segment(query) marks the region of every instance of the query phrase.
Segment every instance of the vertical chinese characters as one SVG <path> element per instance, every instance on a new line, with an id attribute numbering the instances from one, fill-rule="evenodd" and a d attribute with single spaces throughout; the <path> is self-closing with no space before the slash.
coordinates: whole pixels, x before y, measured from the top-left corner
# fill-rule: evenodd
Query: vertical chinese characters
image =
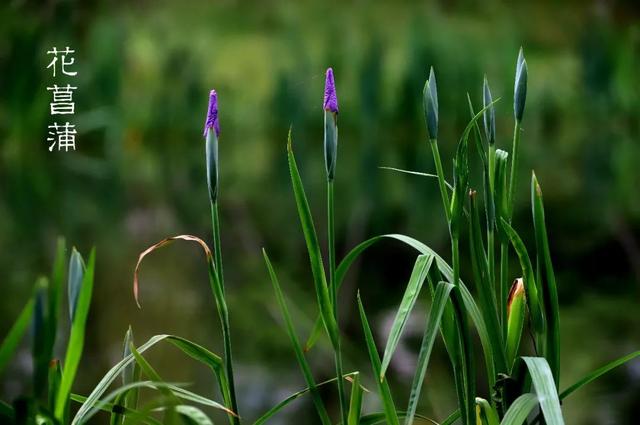
<path id="1" fill-rule="evenodd" d="M 65 85 L 58 85 L 57 81 L 65 76 L 72 77 L 76 77 L 78 72 L 71 69 L 75 62 L 74 54 L 76 50 L 71 50 L 68 46 L 64 49 L 58 50 L 55 46 L 46 53 L 52 56 L 51 60 L 46 69 L 50 69 L 53 77 L 56 83 L 47 88 L 52 97 L 50 104 L 50 115 L 73 115 L 75 112 L 75 104 L 73 100 L 74 91 L 78 88 L 68 83 Z M 56 147 L 58 151 L 67 151 L 76 149 L 76 132 L 75 125 L 67 121 L 61 125 L 57 121 L 48 126 L 48 134 L 47 141 L 49 144 L 49 151 L 53 151 Z"/>

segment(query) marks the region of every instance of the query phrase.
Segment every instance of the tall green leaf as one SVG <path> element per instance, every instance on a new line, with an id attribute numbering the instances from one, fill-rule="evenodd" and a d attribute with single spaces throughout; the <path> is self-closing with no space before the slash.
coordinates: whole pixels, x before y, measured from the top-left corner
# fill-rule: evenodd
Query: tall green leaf
<path id="1" fill-rule="evenodd" d="M 476 407 L 476 417 L 477 425 L 499 425 L 499 421 L 498 414 L 493 406 L 485 399 L 478 397 L 475 399 Z"/>
<path id="2" fill-rule="evenodd" d="M 359 373 L 355 373 L 353 377 L 352 389 L 351 393 L 350 402 L 347 425 L 359 425 L 360 421 L 361 409 L 362 405 L 363 391 L 360 385 Z"/>
<path id="3" fill-rule="evenodd" d="M 522 357 L 522 358 L 528 369 L 531 380 L 534 388 L 543 414 L 547 425 L 563 425 L 564 423 L 558 394 L 552 373 L 546 359 L 539 357 Z"/>
<path id="4" fill-rule="evenodd" d="M 192 358 L 212 368 L 222 386 L 227 384 L 224 378 L 223 363 L 220 357 L 201 346 L 186 339 L 172 335 L 163 334 L 151 337 L 146 343 L 137 348 L 137 353 L 142 353 L 151 348 L 162 341 L 166 341 L 170 343 Z M 85 420 L 88 413 L 96 404 L 111 385 L 118 378 L 127 367 L 135 361 L 133 354 L 129 354 L 110 369 L 103 377 L 89 395 L 72 420 L 72 425 L 76 425 L 81 423 Z M 224 394 L 226 388 L 222 387 L 220 391 Z"/>
<path id="5" fill-rule="evenodd" d="M 0 345 L 0 374 L 1 374 L 15 353 L 31 321 L 33 314 L 35 301 L 32 296 L 25 305 L 11 328 L 9 332 Z"/>
<path id="6" fill-rule="evenodd" d="M 340 263 L 336 271 L 336 282 L 339 287 L 353 262 L 368 248 L 378 242 L 390 239 L 402 242 L 418 251 L 420 253 L 426 255 L 432 255 L 440 272 L 447 281 L 452 282 L 453 278 L 453 273 L 451 268 L 444 259 L 433 250 L 423 243 L 415 239 L 405 235 L 399 234 L 387 234 L 373 237 L 360 243 L 349 252 Z M 480 338 L 484 354 L 488 374 L 494 375 L 493 362 L 493 351 L 488 331 L 480 310 L 465 284 L 460 279 L 460 292 L 466 309 L 473 321 Z M 321 329 L 316 321 L 316 325 L 305 346 L 305 350 L 309 350 L 317 340 L 319 333 L 315 333 L 317 329 Z"/>
<path id="7" fill-rule="evenodd" d="M 434 293 L 433 300 L 427 320 L 419 354 L 415 375 L 414 376 L 405 419 L 405 425 L 412 425 L 415 414 L 431 353 L 443 313 L 450 294 L 454 286 L 452 284 L 444 282 L 439 282 Z"/>
<path id="8" fill-rule="evenodd" d="M 383 379 L 392 357 L 396 349 L 403 331 L 405 327 L 409 316 L 414 307 L 430 268 L 433 261 L 434 257 L 430 255 L 419 255 L 416 260 L 415 264 L 401 302 L 393 322 L 386 346 L 381 367 L 380 379 Z"/>
<path id="9" fill-rule="evenodd" d="M 526 393 L 519 396 L 511 405 L 505 414 L 500 424 L 503 425 L 522 425 L 533 410 L 538 404 L 538 397 L 534 394 L 530 393 Z"/>
<path id="10" fill-rule="evenodd" d="M 292 394 L 266 412 L 255 421 L 253 425 L 261 425 L 265 423 L 279 412 L 284 408 L 297 399 L 310 392 L 310 390 L 308 387 L 304 389 Z M 317 388 L 325 386 L 336 382 L 337 378 L 333 378 L 317 384 L 316 386 Z M 342 376 L 346 379 L 351 376 L 352 376 L 358 372 L 353 372 Z"/>
<path id="11" fill-rule="evenodd" d="M 380 377 L 381 363 L 374 340 L 359 293 L 357 295 L 359 311 L 366 343 L 374 376 L 375 377 Z M 397 413 L 390 389 L 386 378 L 381 379 L 376 379 L 386 419 L 389 425 L 399 425 L 399 421 Z"/>
<path id="12" fill-rule="evenodd" d="M 507 364 L 499 321 L 493 281 L 491 281 L 480 229 L 480 218 L 476 200 L 475 192 L 470 192 L 470 241 L 472 265 L 476 282 L 482 316 L 486 324 L 487 334 L 491 345 L 494 356 L 491 360 L 495 365 L 496 373 L 507 373 Z M 488 376 L 490 386 L 488 387 L 492 388 L 495 381 L 495 372 L 494 375 Z"/>
<path id="13" fill-rule="evenodd" d="M 309 388 L 315 406 L 322 423 L 326 425 L 332 424 L 320 395 L 317 389 L 315 380 L 310 367 L 305 357 L 301 346 L 295 331 L 290 314 L 280 287 L 279 281 L 268 256 L 263 248 L 263 255 L 271 280 L 276 296 L 277 301 L 283 316 L 288 334 L 294 349 L 294 352 L 304 377 L 306 383 Z"/>
<path id="14" fill-rule="evenodd" d="M 56 401 L 55 409 L 54 413 L 57 420 L 61 422 L 64 418 L 66 407 L 68 404 L 70 392 L 75 378 L 82 354 L 84 346 L 86 324 L 92 295 L 94 280 L 95 256 L 95 249 L 92 249 L 85 271 L 84 271 L 77 297 L 72 297 L 71 300 L 75 299 L 75 306 L 72 310 L 71 314 L 73 318 L 65 359 L 63 366 L 63 373 Z"/>
<path id="15" fill-rule="evenodd" d="M 601 376 L 618 367 L 627 362 L 640 356 L 640 351 L 636 351 L 613 361 L 599 368 L 581 379 L 560 393 L 560 399 L 564 399 L 583 386 L 595 380 Z"/>
<path id="16" fill-rule="evenodd" d="M 332 306 L 323 264 L 320 248 L 308 202 L 304 190 L 303 184 L 298 169 L 292 147 L 291 129 L 289 132 L 287 145 L 289 166 L 294 194 L 299 217 L 307 248 L 314 282 L 317 299 L 321 315 L 332 344 L 336 349 L 339 345 L 339 333 Z"/>
<path id="17" fill-rule="evenodd" d="M 534 173 L 532 173 L 531 186 L 531 197 L 534 226 L 535 231 L 538 263 L 544 265 L 545 279 L 540 278 L 544 283 L 540 282 L 538 287 L 542 288 L 542 296 L 544 301 L 545 315 L 547 322 L 547 326 L 545 350 L 545 357 L 549 360 L 549 365 L 553 373 L 556 385 L 559 385 L 560 373 L 560 326 L 558 294 L 555 276 L 551 259 L 545 219 L 542 192 Z"/>

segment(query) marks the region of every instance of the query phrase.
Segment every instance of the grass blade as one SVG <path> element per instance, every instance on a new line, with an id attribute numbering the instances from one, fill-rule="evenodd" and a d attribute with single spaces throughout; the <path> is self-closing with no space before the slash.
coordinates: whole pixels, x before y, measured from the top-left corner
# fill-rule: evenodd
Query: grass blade
<path id="1" fill-rule="evenodd" d="M 3 340 L 0 346 L 0 374 L 1 374 L 15 353 L 32 319 L 35 301 L 32 296 L 25 305 L 7 335 Z"/>
<path id="2" fill-rule="evenodd" d="M 84 346 L 86 324 L 92 295 L 94 279 L 95 257 L 95 247 L 90 254 L 88 263 L 84 272 L 75 307 L 72 311 L 73 320 L 63 368 L 63 373 L 58 393 L 54 412 L 55 418 L 59 421 L 63 421 L 68 403 L 72 385 L 75 378 L 82 354 Z"/>
<path id="3" fill-rule="evenodd" d="M 381 363 L 373 337 L 359 293 L 358 294 L 358 306 L 366 343 L 373 371 L 374 377 L 380 377 Z M 399 420 L 395 406 L 387 380 L 385 378 L 376 380 L 384 410 L 386 420 L 389 425 L 399 425 Z"/>
<path id="4" fill-rule="evenodd" d="M 414 307 L 430 268 L 433 262 L 433 256 L 429 255 L 419 255 L 416 260 L 415 264 L 401 302 L 393 322 L 384 353 L 379 379 L 383 379 L 392 357 L 396 349 L 410 314 Z"/>
<path id="5" fill-rule="evenodd" d="M 499 425 L 499 421 L 498 414 L 494 408 L 488 401 L 482 398 L 478 397 L 475 399 L 476 407 L 476 415 L 477 425 Z"/>
<path id="6" fill-rule="evenodd" d="M 313 401 L 321 421 L 324 425 L 330 425 L 331 421 L 316 386 L 315 380 L 310 367 L 304 355 L 293 325 L 288 308 L 280 287 L 279 281 L 268 256 L 263 248 L 263 255 L 271 280 L 276 296 L 277 301 L 283 316 L 288 334 L 294 349 L 295 355 L 304 377 L 306 383 L 309 388 L 311 395 Z"/>
<path id="7" fill-rule="evenodd" d="M 457 409 L 448 416 L 440 425 L 450 425 L 454 423 L 455 421 L 461 417 L 461 413 L 459 409 Z"/>
<path id="8" fill-rule="evenodd" d="M 148 248 L 140 254 L 135 268 L 133 290 L 136 302 L 140 308 L 139 295 L 139 272 L 140 266 L 144 258 L 152 252 L 177 240 L 182 240 L 194 242 L 200 246 L 204 253 L 207 261 L 209 282 L 216 302 L 217 310 L 222 329 L 223 339 L 223 345 L 225 353 L 224 368 L 224 374 L 218 375 L 218 379 L 225 402 L 228 406 L 234 406 L 234 401 L 232 359 L 228 310 L 222 285 L 217 272 L 212 253 L 207 244 L 201 239 L 195 236 L 189 235 L 179 235 L 172 237 L 166 238 Z M 236 421 L 232 417 L 231 421 Z"/>
<path id="9" fill-rule="evenodd" d="M 482 316 L 486 324 L 487 334 L 489 340 L 492 347 L 493 356 L 492 361 L 496 369 L 492 375 L 488 375 L 489 383 L 489 387 L 492 388 L 495 382 L 495 377 L 496 373 L 507 373 L 507 364 L 499 321 L 493 281 L 490 279 L 490 275 L 480 230 L 480 219 L 476 199 L 475 190 L 470 193 L 470 210 L 471 212 L 469 229 L 471 234 L 470 241 L 472 265 L 476 281 Z"/>
<path id="10" fill-rule="evenodd" d="M 433 178 L 438 179 L 438 175 L 429 173 L 425 173 L 416 171 L 408 170 L 394 167 L 384 166 L 380 166 L 379 169 L 382 169 L 406 174 L 419 176 Z M 446 187 L 451 191 L 453 190 L 453 186 L 445 180 L 444 182 Z"/>
<path id="11" fill-rule="evenodd" d="M 312 217 L 292 148 L 292 142 L 291 131 L 289 131 L 287 147 L 289 165 L 293 190 L 299 217 L 307 248 L 314 282 L 317 299 L 322 319 L 333 346 L 336 349 L 339 345 L 339 337 L 337 324 L 334 316 L 320 249 Z"/>
<path id="12" fill-rule="evenodd" d="M 60 361 L 55 359 L 50 362 L 49 366 L 48 381 L 48 407 L 50 411 L 54 411 L 55 407 L 56 397 L 58 393 L 62 376 L 62 371 Z"/>
<path id="13" fill-rule="evenodd" d="M 559 385 L 560 379 L 560 327 L 558 294 L 555 276 L 551 259 L 545 219 L 542 192 L 534 173 L 532 173 L 531 186 L 531 196 L 538 261 L 544 266 L 545 275 L 545 279 L 540 278 L 539 287 L 542 288 L 542 296 L 544 301 L 545 315 L 547 322 L 547 328 L 545 350 L 545 357 L 549 360 L 549 365 L 552 371 L 556 385 Z"/>
<path id="14" fill-rule="evenodd" d="M 189 391 L 174 384 L 162 382 L 148 381 L 149 380 L 136 382 L 117 388 L 102 399 L 91 401 L 88 396 L 81 407 L 87 407 L 87 413 L 83 415 L 81 419 L 74 419 L 74 423 L 82 424 L 87 423 L 99 410 L 105 410 L 111 401 L 117 398 L 120 394 L 128 392 L 135 388 L 147 388 L 155 390 L 170 390 L 176 397 L 206 406 L 212 407 L 225 412 L 230 415 L 234 413 L 221 404 L 212 400 Z M 164 401 L 162 405 L 170 404 Z M 129 412 L 134 414 L 137 412 L 131 411 Z"/>
<path id="15" fill-rule="evenodd" d="M 353 375 L 352 389 L 349 408 L 347 425 L 359 425 L 360 421 L 361 409 L 362 405 L 363 391 L 360 384 L 359 372 Z"/>
<path id="16" fill-rule="evenodd" d="M 564 421 L 561 410 L 559 398 L 555 383 L 553 379 L 553 375 L 545 358 L 539 357 L 521 357 L 527 366 L 539 403 L 547 425 L 563 425 Z"/>
<path id="17" fill-rule="evenodd" d="M 175 407 L 176 412 L 185 419 L 187 419 L 189 424 L 194 425 L 213 425 L 213 423 L 209 417 L 201 410 L 193 406 L 187 405 L 179 405 Z"/>
<path id="18" fill-rule="evenodd" d="M 408 425 L 412 424 L 417 407 L 422 386 L 430 358 L 431 353 L 443 313 L 450 294 L 454 286 L 445 282 L 440 282 L 436 287 L 429 315 L 427 321 L 424 334 L 422 341 L 417 364 L 416 371 L 411 388 L 406 418 L 404 424 Z"/>
<path id="19" fill-rule="evenodd" d="M 564 399 L 583 386 L 595 380 L 601 376 L 618 367 L 629 361 L 634 359 L 640 356 L 640 351 L 636 351 L 613 361 L 599 368 L 581 379 L 560 393 L 560 399 Z"/>
<path id="20" fill-rule="evenodd" d="M 172 390 L 168 388 L 168 384 L 165 384 L 163 379 L 160 376 L 141 354 L 136 349 L 132 342 L 129 346 L 131 354 L 135 357 L 136 363 L 140 368 L 141 372 L 153 381 L 164 384 L 160 387 L 158 389 L 164 397 L 172 402 L 168 407 L 165 414 L 164 422 L 171 424 L 176 422 L 177 416 L 174 406 L 178 401 Z M 122 395 L 127 393 L 122 393 L 118 395 Z"/>
<path id="21" fill-rule="evenodd" d="M 262 425 L 274 416 L 280 411 L 294 401 L 300 397 L 311 391 L 308 387 L 295 393 L 294 393 L 273 407 L 254 422 L 254 425 Z M 333 378 L 317 384 L 316 388 L 322 387 L 326 385 L 334 383 L 338 378 Z M 346 379 L 358 372 L 352 372 L 343 376 Z"/>
<path id="22" fill-rule="evenodd" d="M 339 265 L 336 271 L 336 282 L 339 288 L 350 267 L 360 254 L 377 242 L 389 239 L 400 241 L 413 248 L 423 255 L 432 255 L 440 272 L 446 281 L 453 282 L 453 273 L 452 269 L 443 258 L 425 244 L 415 239 L 405 235 L 399 234 L 386 234 L 373 237 L 367 240 L 362 242 L 351 250 L 344 258 Z M 494 375 L 493 364 L 493 351 L 488 331 L 480 310 L 475 302 L 471 294 L 462 280 L 460 279 L 459 284 L 461 296 L 468 313 L 471 317 L 474 324 L 479 335 L 484 354 L 488 374 Z M 307 342 L 306 350 L 310 349 L 315 341 L 316 336 L 313 333 Z"/>
<path id="23" fill-rule="evenodd" d="M 503 425 L 522 425 L 533 410 L 538 404 L 538 399 L 536 395 L 531 393 L 526 393 L 519 396 L 511 405 L 505 414 L 500 424 Z"/>
<path id="24" fill-rule="evenodd" d="M 162 341 L 167 341 L 191 357 L 209 366 L 219 376 L 219 381 L 224 382 L 223 363 L 221 358 L 203 347 L 186 339 L 172 335 L 164 334 L 160 334 L 152 337 L 144 344 L 137 348 L 137 352 L 141 354 Z M 118 378 L 127 367 L 135 361 L 133 354 L 129 354 L 110 369 L 95 387 L 87 398 L 85 403 L 80 407 L 73 420 L 71 425 L 76 425 L 85 421 L 87 413 L 92 407 L 108 389 L 113 382 Z M 224 394 L 224 387 L 220 390 Z"/>
<path id="25" fill-rule="evenodd" d="M 384 412 L 378 412 L 374 413 L 368 414 L 362 417 L 358 425 L 370 425 L 381 424 L 385 423 L 385 416 Z M 437 421 L 422 415 L 416 414 L 415 418 L 419 419 L 420 421 L 435 425 L 440 425 Z M 406 412 L 398 411 L 397 413 L 399 417 L 406 417 Z"/>

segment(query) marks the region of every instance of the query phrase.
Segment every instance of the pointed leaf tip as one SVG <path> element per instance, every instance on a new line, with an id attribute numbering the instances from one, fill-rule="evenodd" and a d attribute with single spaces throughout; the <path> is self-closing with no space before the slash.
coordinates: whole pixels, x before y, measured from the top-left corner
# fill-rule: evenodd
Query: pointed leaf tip
<path id="1" fill-rule="evenodd" d="M 85 270 L 85 264 L 81 255 L 74 246 L 69 260 L 68 283 L 68 297 L 71 321 L 73 321 L 83 279 Z"/>

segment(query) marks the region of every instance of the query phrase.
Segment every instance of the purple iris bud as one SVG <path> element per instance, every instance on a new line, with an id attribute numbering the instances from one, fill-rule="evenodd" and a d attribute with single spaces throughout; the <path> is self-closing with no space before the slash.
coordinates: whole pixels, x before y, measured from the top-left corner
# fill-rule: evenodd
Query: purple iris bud
<path id="1" fill-rule="evenodd" d="M 338 113 L 338 103 L 337 98 L 334 78 L 333 71 L 331 67 L 329 67 L 326 72 L 325 88 L 324 95 L 324 99 L 323 108 L 327 111 Z"/>
<path id="2" fill-rule="evenodd" d="M 220 131 L 218 117 L 218 107 L 217 94 L 215 90 L 211 90 L 210 95 L 208 109 L 205 124 L 203 136 L 206 137 L 207 131 L 209 129 L 213 129 L 215 132 L 217 138 Z"/>

